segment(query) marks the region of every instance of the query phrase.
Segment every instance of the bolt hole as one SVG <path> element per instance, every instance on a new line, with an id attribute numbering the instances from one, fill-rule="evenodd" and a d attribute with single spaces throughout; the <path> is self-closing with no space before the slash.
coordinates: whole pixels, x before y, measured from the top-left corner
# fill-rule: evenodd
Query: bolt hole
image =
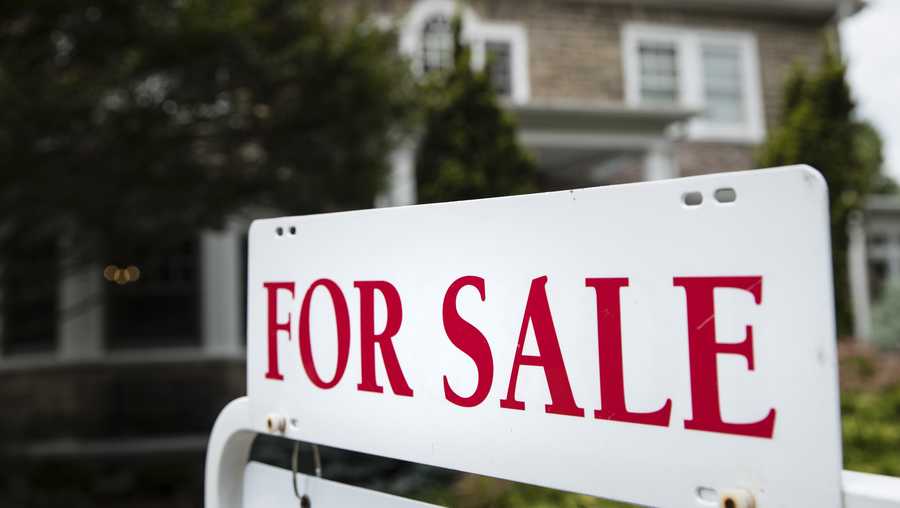
<path id="1" fill-rule="evenodd" d="M 714 194 L 715 199 L 720 203 L 732 203 L 736 201 L 736 191 L 732 188 L 720 188 L 715 191 Z"/>
<path id="2" fill-rule="evenodd" d="M 311 508 L 311 502 L 310 498 L 306 495 L 302 495 L 300 503 L 301 508 Z"/>
<path id="3" fill-rule="evenodd" d="M 731 498 L 726 498 L 724 501 L 724 507 L 727 508 L 736 508 L 736 502 Z"/>
<path id="4" fill-rule="evenodd" d="M 297 230 L 296 226 L 290 226 L 289 231 L 290 235 L 296 235 L 297 231 Z"/>
<path id="5" fill-rule="evenodd" d="M 682 200 L 685 205 L 691 207 L 698 206 L 702 204 L 703 198 L 702 194 L 697 191 L 690 191 L 692 192 L 687 192 L 682 195 Z"/>
<path id="6" fill-rule="evenodd" d="M 283 227 L 277 227 L 275 231 L 277 236 L 283 236 L 284 232 L 284 231 Z"/>
<path id="7" fill-rule="evenodd" d="M 696 488 L 696 495 L 699 500 L 708 504 L 717 504 L 719 498 L 718 494 L 716 490 L 710 487 L 701 486 Z"/>

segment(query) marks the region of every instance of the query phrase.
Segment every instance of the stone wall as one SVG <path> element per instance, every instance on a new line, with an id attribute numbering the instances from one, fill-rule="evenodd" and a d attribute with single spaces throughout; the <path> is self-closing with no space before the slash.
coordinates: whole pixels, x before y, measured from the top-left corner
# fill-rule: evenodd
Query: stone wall
<path id="1" fill-rule="evenodd" d="M 231 400 L 246 393 L 243 360 L 204 360 L 187 362 L 128 364 L 102 363 L 66 364 L 0 371 L 0 436 L 6 436 L 0 443 L 5 451 L 26 452 L 31 445 L 49 440 L 67 439 L 76 441 L 129 438 L 143 438 L 173 435 L 208 435 L 217 413 Z"/>

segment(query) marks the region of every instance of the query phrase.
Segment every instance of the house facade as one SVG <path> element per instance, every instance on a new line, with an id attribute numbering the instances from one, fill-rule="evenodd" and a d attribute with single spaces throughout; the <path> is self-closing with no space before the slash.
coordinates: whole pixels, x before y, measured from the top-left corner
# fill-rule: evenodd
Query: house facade
<path id="1" fill-rule="evenodd" d="M 518 120 L 520 142 L 536 156 L 541 185 L 547 190 L 631 182 L 753 168 L 753 152 L 780 115 L 784 80 L 795 63 L 815 66 L 824 50 L 825 36 L 841 17 L 851 12 L 854 3 L 837 0 L 486 0 L 458 4 L 451 0 L 336 0 L 328 4 L 337 14 L 364 6 L 378 24 L 398 29 L 398 50 L 407 55 L 418 76 L 451 64 L 451 19 L 459 11 L 476 66 L 487 66 L 505 107 Z M 216 414 L 227 401 L 244 393 L 244 319 L 247 220 L 235 219 L 223 231 L 206 232 L 162 258 L 145 263 L 139 283 L 118 285 L 102 278 L 103 265 L 70 272 L 63 270 L 52 299 L 32 304 L 46 306 L 41 327 L 16 326 L 16 315 L 9 313 L 2 323 L 3 345 L 0 355 L 0 432 L 15 439 L 3 443 L 3 454 L 18 461 L 47 460 L 75 463 L 85 458 L 103 461 L 119 473 L 138 456 L 172 464 L 191 464 L 189 486 L 199 481 L 206 439 Z M 415 204 L 414 139 L 395 150 L 389 188 L 377 201 L 378 206 Z"/>
<path id="2" fill-rule="evenodd" d="M 399 31 L 400 49 L 412 59 L 416 73 L 450 64 L 449 21 L 458 11 L 463 19 L 463 37 L 472 46 L 474 66 L 490 65 L 489 71 L 510 112 L 518 119 L 521 142 L 535 155 L 545 189 L 612 184 L 753 168 L 754 149 L 764 138 L 768 126 L 777 125 L 785 80 L 794 64 L 817 65 L 823 51 L 827 29 L 854 6 L 833 0 L 780 2 L 609 0 L 566 1 L 514 0 L 467 2 L 461 9 L 454 0 L 382 1 L 363 4 Z M 414 204 L 414 143 L 397 153 L 391 193 L 382 204 Z"/>

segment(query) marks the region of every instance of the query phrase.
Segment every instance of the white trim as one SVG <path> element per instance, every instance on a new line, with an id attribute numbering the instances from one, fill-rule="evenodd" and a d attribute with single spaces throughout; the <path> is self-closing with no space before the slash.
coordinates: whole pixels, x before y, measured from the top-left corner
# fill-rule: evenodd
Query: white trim
<path id="1" fill-rule="evenodd" d="M 627 23 L 622 30 L 622 51 L 625 80 L 625 98 L 628 105 L 635 107 L 640 106 L 640 77 L 638 47 L 640 41 L 655 41 L 673 43 L 677 49 L 678 81 L 679 89 L 678 106 L 700 109 L 704 108 L 703 73 L 701 57 L 702 44 L 717 43 L 737 46 L 741 56 L 742 88 L 745 121 L 731 124 L 711 121 L 698 116 L 687 123 L 687 138 L 693 140 L 728 141 L 759 143 L 765 138 L 765 123 L 758 56 L 758 45 L 755 35 L 749 32 L 712 30 L 642 23 Z"/>
<path id="2" fill-rule="evenodd" d="M 874 474 L 843 470 L 842 477 L 844 508 L 896 508 L 900 502 L 900 478 Z"/>
<path id="3" fill-rule="evenodd" d="M 104 352 L 105 312 L 105 281 L 101 276 L 103 269 L 100 265 L 92 263 L 82 267 L 63 268 L 63 276 L 60 282 L 60 289 L 57 339 L 55 353 L 60 359 L 88 359 L 100 357 Z"/>
<path id="4" fill-rule="evenodd" d="M 857 339 L 866 340 L 871 339 L 871 302 L 868 275 L 869 260 L 867 250 L 867 242 L 865 225 L 862 213 L 854 212 L 850 217 L 848 223 L 848 237 L 849 241 L 847 262 L 848 266 L 848 275 L 854 319 L 854 335 Z"/>
<path id="5" fill-rule="evenodd" d="M 463 25 L 462 39 L 472 48 L 472 65 L 477 69 L 483 68 L 485 61 L 485 44 L 487 40 L 510 43 L 510 64 L 512 90 L 509 99 L 515 103 L 526 103 L 530 97 L 530 89 L 527 33 L 523 24 L 510 22 L 491 22 L 480 19 L 473 9 L 467 6 L 462 6 L 454 0 L 418 0 L 401 21 L 399 33 L 399 46 L 401 53 L 409 57 L 413 63 L 413 71 L 418 75 L 422 74 L 421 59 L 422 32 L 426 22 L 434 16 L 440 15 L 451 18 L 460 12 Z"/>
<path id="6" fill-rule="evenodd" d="M 522 25 L 515 23 L 482 23 L 477 26 L 473 55 L 473 61 L 478 68 L 483 68 L 486 62 L 485 53 L 486 42 L 490 41 L 507 42 L 510 47 L 511 93 L 508 98 L 514 103 L 527 103 L 530 97 L 530 88 L 528 58 L 528 44 L 526 31 Z"/>
<path id="7" fill-rule="evenodd" d="M 202 343 L 205 350 L 213 352 L 232 353 L 240 351 L 244 342 L 242 329 L 241 294 L 240 226 L 234 221 L 229 221 L 223 231 L 203 231 L 200 236 L 201 292 L 202 330 Z"/>

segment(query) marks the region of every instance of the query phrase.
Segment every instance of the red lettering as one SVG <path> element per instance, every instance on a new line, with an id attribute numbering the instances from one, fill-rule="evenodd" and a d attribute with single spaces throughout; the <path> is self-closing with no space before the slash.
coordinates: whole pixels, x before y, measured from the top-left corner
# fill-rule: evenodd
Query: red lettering
<path id="1" fill-rule="evenodd" d="M 493 378 L 493 362 L 491 350 L 488 341 L 478 329 L 460 316 L 456 307 L 456 301 L 459 291 L 466 286 L 473 286 L 478 290 L 481 300 L 485 302 L 485 286 L 483 278 L 472 276 L 465 276 L 454 281 L 448 289 L 443 302 L 443 322 L 445 331 L 451 342 L 473 360 L 477 369 L 477 386 L 472 395 L 468 397 L 459 396 L 450 386 L 446 374 L 443 378 L 444 393 L 447 400 L 462 407 L 473 407 L 483 402 L 490 390 Z"/>
<path id="2" fill-rule="evenodd" d="M 715 340 L 714 288 L 733 288 L 748 291 L 753 295 L 756 305 L 761 303 L 762 278 L 758 276 L 742 277 L 677 277 L 673 279 L 674 285 L 683 287 L 686 293 L 692 404 L 692 418 L 684 422 L 685 428 L 689 429 L 766 438 L 772 438 L 776 413 L 775 409 L 770 409 L 766 418 L 752 423 L 732 423 L 723 421 L 720 410 L 717 368 L 717 354 L 735 354 L 745 357 L 749 370 L 754 370 L 752 326 L 747 325 L 744 340 L 738 343 L 720 343 Z"/>
<path id="3" fill-rule="evenodd" d="M 584 416 L 584 410 L 576 406 L 563 361 L 545 289 L 547 275 L 532 280 L 521 327 L 506 398 L 500 401 L 500 407 L 508 409 L 525 410 L 525 403 L 515 399 L 515 392 L 520 365 L 538 366 L 543 368 L 550 393 L 552 403 L 545 406 L 545 412 L 573 416 Z M 522 354 L 529 321 L 532 323 L 539 352 L 538 356 Z"/>
<path id="4" fill-rule="evenodd" d="M 402 321 L 402 307 L 399 294 L 394 286 L 386 281 L 355 281 L 354 286 L 360 291 L 360 317 L 361 381 L 357 386 L 358 390 L 382 393 L 383 389 L 377 382 L 375 372 L 375 343 L 379 345 L 390 385 L 395 394 L 403 396 L 413 396 L 413 391 L 406 382 L 393 347 L 392 339 L 399 331 Z M 374 329 L 374 294 L 377 289 L 382 294 L 385 300 L 387 312 L 385 329 L 377 335 Z"/>
<path id="5" fill-rule="evenodd" d="M 293 297 L 294 291 L 294 283 L 290 282 L 269 282 L 262 284 L 267 291 L 268 303 L 268 369 L 264 378 L 278 380 L 283 380 L 283 375 L 279 372 L 277 337 L 280 330 L 288 333 L 288 338 L 290 341 L 290 316 L 287 321 L 282 323 L 277 321 L 277 292 L 280 290 L 288 290 Z"/>
<path id="6" fill-rule="evenodd" d="M 329 389 L 335 386 L 341 379 L 347 366 L 350 344 L 350 333 L 349 314 L 347 304 L 342 292 L 336 283 L 328 279 L 319 279 L 312 283 L 305 295 L 302 303 L 298 333 L 300 354 L 303 367 L 312 383 L 319 388 Z M 323 381 L 316 370 L 311 349 L 310 324 L 309 315 L 311 300 L 315 290 L 319 286 L 326 288 L 330 295 L 334 307 L 337 335 L 337 357 L 335 373 L 331 381 Z"/>
<path id="7" fill-rule="evenodd" d="M 596 296 L 601 409 L 594 411 L 594 418 L 601 419 L 668 427 L 671 409 L 671 399 L 667 399 L 662 408 L 651 412 L 632 412 L 627 409 L 625 399 L 623 365 L 621 320 L 620 289 L 628 286 L 628 278 L 587 278 L 585 286 L 594 288 Z"/>

